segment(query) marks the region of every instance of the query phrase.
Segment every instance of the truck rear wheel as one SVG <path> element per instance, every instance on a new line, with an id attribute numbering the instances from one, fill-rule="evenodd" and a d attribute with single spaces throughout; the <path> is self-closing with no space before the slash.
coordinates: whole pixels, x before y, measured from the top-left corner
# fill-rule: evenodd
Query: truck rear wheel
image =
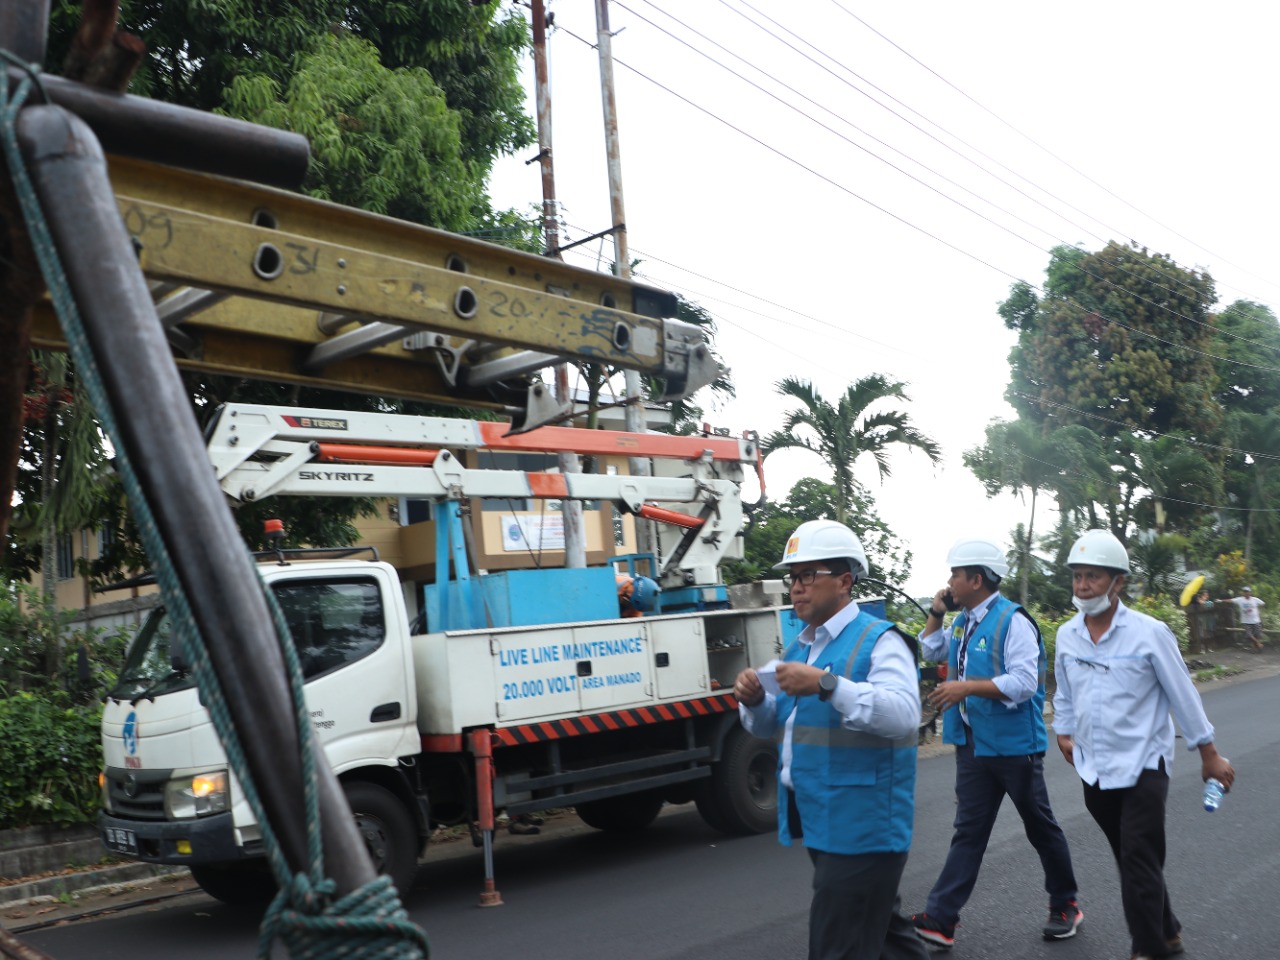
<path id="1" fill-rule="evenodd" d="M 605 831 L 619 833 L 634 833 L 646 829 L 657 817 L 665 800 L 659 791 L 646 791 L 639 793 L 622 795 L 577 805 L 575 809 L 580 819 L 589 826 Z"/>
<path id="2" fill-rule="evenodd" d="M 274 896 L 277 888 L 268 863 L 265 859 L 253 859 L 226 863 L 191 865 L 190 870 L 193 878 L 206 894 L 228 905 L 264 909 Z"/>
<path id="3" fill-rule="evenodd" d="M 696 799 L 698 810 L 708 824 L 719 831 L 730 834 L 760 834 L 777 827 L 777 752 L 773 742 L 754 737 L 738 726 L 728 732 L 724 742 L 721 760 L 712 766 L 711 778 L 701 783 Z"/>
<path id="4" fill-rule="evenodd" d="M 357 829 L 365 843 L 376 873 L 389 875 L 402 898 L 409 893 L 416 877 L 420 844 L 417 830 L 410 815 L 398 798 L 388 790 L 374 784 L 356 781 L 344 784 L 344 792 L 355 819 Z"/>

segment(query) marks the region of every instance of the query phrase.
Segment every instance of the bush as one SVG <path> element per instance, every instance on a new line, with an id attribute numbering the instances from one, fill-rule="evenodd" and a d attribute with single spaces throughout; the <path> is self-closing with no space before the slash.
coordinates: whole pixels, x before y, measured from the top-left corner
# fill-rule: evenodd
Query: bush
<path id="1" fill-rule="evenodd" d="M 47 603 L 39 592 L 28 586 L 16 585 L 0 596 L 0 699 L 26 691 L 56 701 L 59 696 L 66 695 L 76 702 L 87 703 L 94 701 L 112 684 L 134 630 L 123 626 L 112 631 L 70 627 L 71 612 L 60 610 Z"/>
<path id="2" fill-rule="evenodd" d="M 1045 610 L 1032 603 L 1028 609 L 1040 627 L 1042 636 L 1046 649 L 1048 671 L 1052 672 L 1054 668 L 1054 660 L 1056 649 L 1056 636 L 1059 628 L 1075 615 L 1074 611 L 1066 613 Z"/>
<path id="3" fill-rule="evenodd" d="M 113 683 L 132 631 L 125 627 L 111 632 L 69 628 L 70 614 L 45 603 L 41 594 L 26 586 L 13 586 L 0 593 L 0 829 L 49 824 L 62 825 L 93 822 L 100 800 L 97 782 L 102 763 L 99 733 L 101 707 L 98 698 Z"/>
<path id="4" fill-rule="evenodd" d="M 1184 655 L 1188 652 L 1191 638 L 1189 622 L 1185 610 L 1170 598 L 1162 595 L 1145 595 L 1131 602 L 1130 606 L 1134 609 L 1153 617 L 1169 626 L 1176 638 L 1180 650 Z"/>
<path id="5" fill-rule="evenodd" d="M 96 702 L 90 706 L 58 705 L 27 691 L 0 701 L 0 829 L 46 824 L 65 825 L 91 822 L 101 801 L 97 782 L 102 763 L 99 735 L 101 705 Z"/>

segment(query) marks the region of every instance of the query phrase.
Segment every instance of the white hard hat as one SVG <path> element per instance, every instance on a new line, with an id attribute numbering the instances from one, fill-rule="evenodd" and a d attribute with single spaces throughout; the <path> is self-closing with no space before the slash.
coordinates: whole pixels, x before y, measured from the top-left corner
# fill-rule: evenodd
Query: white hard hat
<path id="1" fill-rule="evenodd" d="M 793 532 L 787 542 L 782 561 L 774 566 L 775 570 L 783 569 L 793 564 L 822 560 L 842 559 L 848 562 L 854 575 L 855 582 L 868 574 L 868 564 L 864 550 L 857 536 L 845 525 L 833 520 L 815 520 L 803 523 Z"/>
<path id="2" fill-rule="evenodd" d="M 994 541 L 983 538 L 966 538 L 955 541 L 948 554 L 947 563 L 950 568 L 969 567 L 981 567 L 987 570 L 994 580 L 1000 580 L 1008 574 L 1009 567 L 1003 550 Z"/>
<path id="3" fill-rule="evenodd" d="M 1117 537 L 1108 530 L 1102 529 L 1094 529 L 1083 532 L 1071 547 L 1067 562 L 1067 566 L 1080 565 L 1088 565 L 1117 570 L 1126 574 L 1130 572 L 1129 558 L 1126 549 Z"/>

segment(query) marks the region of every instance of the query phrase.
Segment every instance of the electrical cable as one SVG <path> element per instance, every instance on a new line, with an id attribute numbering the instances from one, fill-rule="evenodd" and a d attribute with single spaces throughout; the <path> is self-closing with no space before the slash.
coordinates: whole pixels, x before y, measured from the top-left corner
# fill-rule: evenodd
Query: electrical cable
<path id="1" fill-rule="evenodd" d="M 1228 265 L 1266 283 L 1273 282 L 1238 265 L 1185 236 L 1139 208 L 1048 149 L 911 54 L 899 45 L 835 0 L 830 0 L 836 7 L 874 33 L 985 112 L 1036 147 L 1091 184 L 1119 201 L 1157 225 Z M 1106 227 L 1117 235 L 1125 235 L 1112 227 Z M 1108 226 L 1098 219 L 1103 226 Z"/>

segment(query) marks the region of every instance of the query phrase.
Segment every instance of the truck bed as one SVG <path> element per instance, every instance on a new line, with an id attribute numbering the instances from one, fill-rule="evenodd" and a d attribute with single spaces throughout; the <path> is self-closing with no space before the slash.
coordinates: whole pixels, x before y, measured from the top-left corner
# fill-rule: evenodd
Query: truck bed
<path id="1" fill-rule="evenodd" d="M 759 608 L 525 627 L 432 633 L 413 637 L 419 731 L 425 735 L 452 735 L 479 726 L 501 727 L 713 696 L 727 692 L 741 669 L 767 662 L 782 650 L 784 609 Z"/>

